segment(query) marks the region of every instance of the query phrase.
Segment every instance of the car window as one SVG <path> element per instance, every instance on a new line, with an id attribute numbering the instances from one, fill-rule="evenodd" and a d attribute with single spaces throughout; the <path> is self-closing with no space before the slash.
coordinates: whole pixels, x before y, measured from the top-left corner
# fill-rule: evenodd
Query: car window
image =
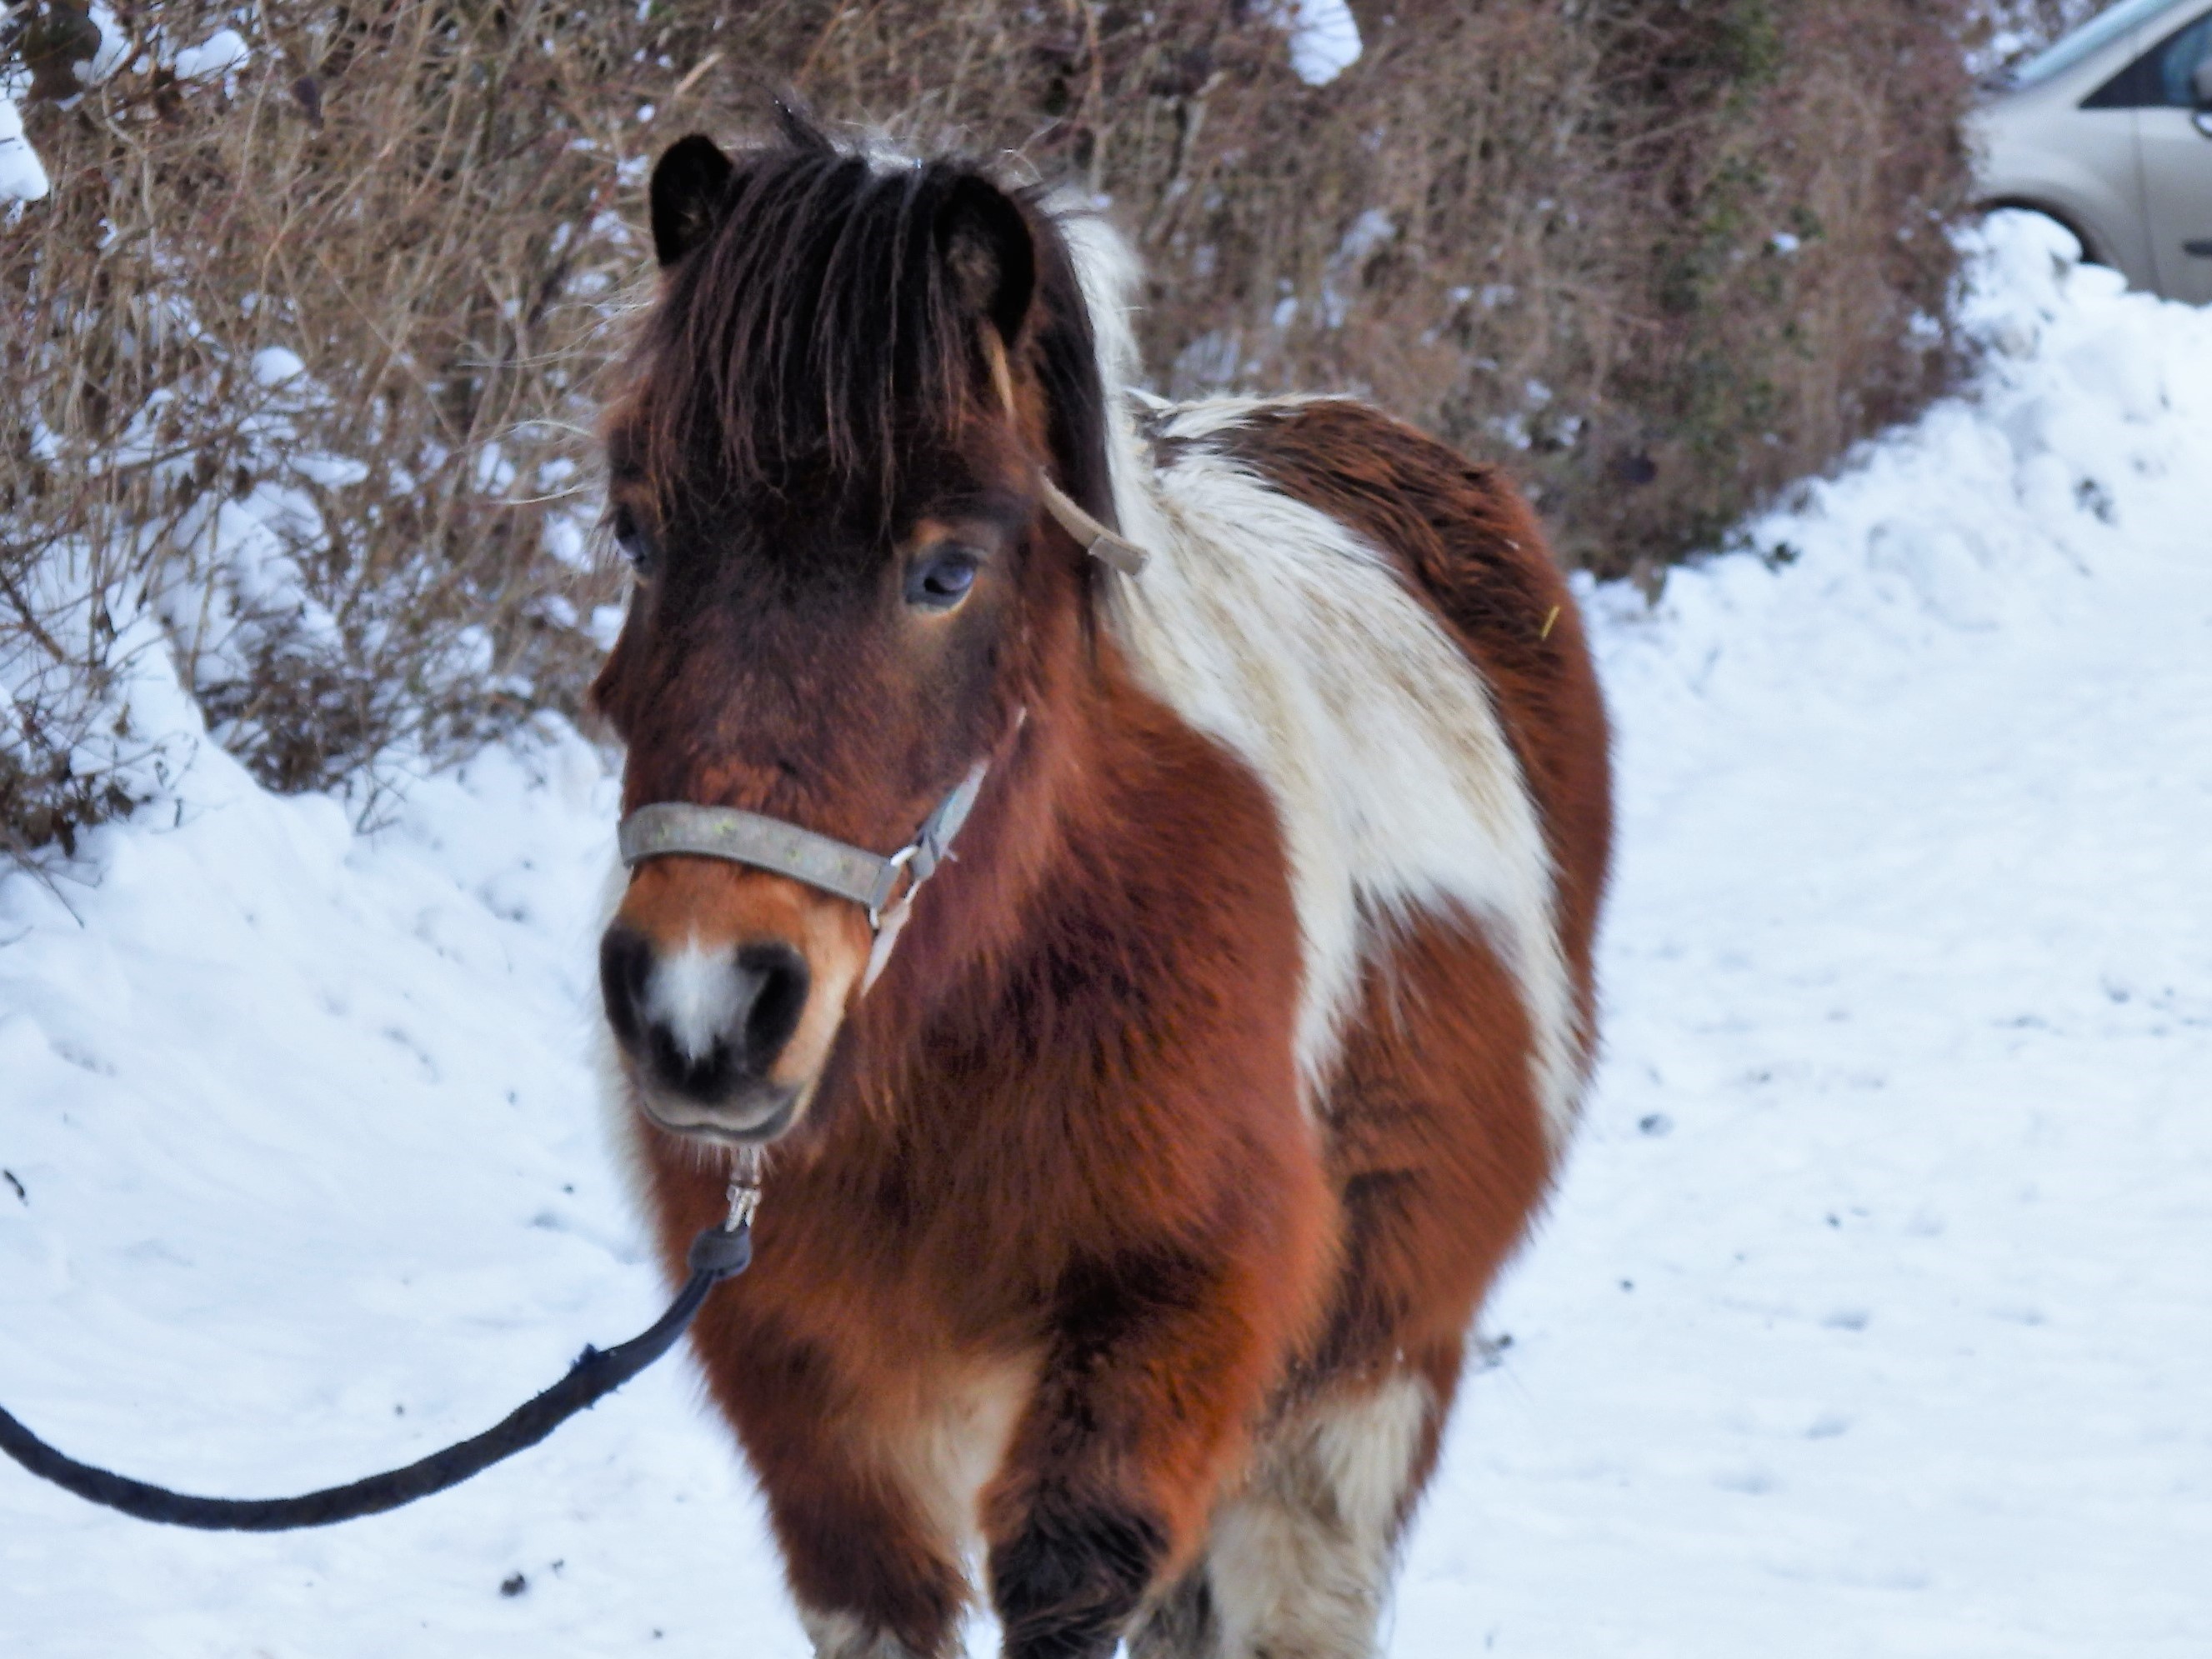
<path id="1" fill-rule="evenodd" d="M 2196 67 L 2212 53 L 2212 12 L 2203 12 L 2166 35 L 2093 93 L 2081 106 L 2086 109 L 2120 109 L 2177 106 L 2186 108 L 2195 104 L 2191 78 Z"/>
<path id="2" fill-rule="evenodd" d="M 2011 73 L 2010 81 L 2014 87 L 2027 88 L 2045 82 L 2067 70 L 2171 7 L 2173 0 L 2126 0 L 2102 13 Z"/>
<path id="3" fill-rule="evenodd" d="M 2175 35 L 2156 50 L 2158 88 L 2166 105 L 2187 108 L 2195 106 L 2194 75 L 2198 66 L 2212 55 L 2212 14 L 2209 14 Z"/>

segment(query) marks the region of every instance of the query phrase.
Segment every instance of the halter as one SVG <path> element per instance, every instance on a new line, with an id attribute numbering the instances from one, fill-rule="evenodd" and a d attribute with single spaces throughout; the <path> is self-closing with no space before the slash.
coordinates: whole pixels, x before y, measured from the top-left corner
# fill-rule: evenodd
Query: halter
<path id="1" fill-rule="evenodd" d="M 687 855 L 717 859 L 777 873 L 859 904 L 866 912 L 874 940 L 861 988 L 868 989 L 881 972 L 921 888 L 951 855 L 951 847 L 979 795 L 991 762 L 981 758 L 924 820 L 909 842 L 887 857 L 772 817 L 740 809 L 664 801 L 642 806 L 623 818 L 617 832 L 620 857 L 626 868 L 663 855 Z M 1087 554 L 1123 574 L 1134 576 L 1147 562 L 1146 551 L 1103 526 L 1040 474 L 1042 505 Z"/>
<path id="2" fill-rule="evenodd" d="M 1041 472 L 1038 478 L 1042 506 L 1087 554 L 1120 573 L 1133 577 L 1141 574 L 1150 557 L 1146 550 L 1116 533 L 1089 514 Z"/>
<path id="3" fill-rule="evenodd" d="M 951 843 L 969 815 L 988 770 L 989 760 L 979 760 L 927 817 L 911 841 L 888 858 L 770 817 L 738 809 L 676 803 L 649 804 L 624 817 L 617 830 L 621 861 L 629 868 L 652 858 L 675 854 L 714 858 L 775 872 L 858 903 L 865 908 L 875 941 L 863 982 L 864 991 L 879 975 L 921 887 L 951 855 Z"/>

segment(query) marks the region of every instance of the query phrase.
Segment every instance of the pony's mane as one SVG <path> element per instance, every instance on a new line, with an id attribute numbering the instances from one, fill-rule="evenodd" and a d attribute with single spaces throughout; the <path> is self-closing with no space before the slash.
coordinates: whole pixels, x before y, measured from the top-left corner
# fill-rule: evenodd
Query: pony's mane
<path id="1" fill-rule="evenodd" d="M 1036 292 L 1024 340 L 1052 411 L 1053 460 L 1064 489 L 1110 519 L 1103 392 L 1085 297 L 1056 219 L 1036 191 L 1006 186 L 980 164 L 960 157 L 895 158 L 845 150 L 803 122 L 786 117 L 778 142 L 737 155 L 713 232 L 674 268 L 644 337 L 640 363 L 647 392 L 638 460 L 647 477 L 666 489 L 787 491 L 798 478 L 827 482 L 839 507 L 887 520 L 908 482 L 900 471 L 919 440 L 956 434 L 991 384 L 980 348 L 979 318 L 939 239 L 956 193 L 983 184 L 1016 200 L 1034 240 Z"/>

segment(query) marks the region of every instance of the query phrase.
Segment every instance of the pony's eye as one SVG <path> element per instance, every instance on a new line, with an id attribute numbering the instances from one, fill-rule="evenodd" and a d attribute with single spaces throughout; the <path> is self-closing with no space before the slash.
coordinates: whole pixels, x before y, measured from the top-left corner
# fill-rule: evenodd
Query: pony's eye
<path id="1" fill-rule="evenodd" d="M 905 599 L 908 605 L 926 611 L 944 611 L 953 608 L 967 595 L 974 582 L 981 555 L 964 547 L 950 547 L 933 550 L 913 566 L 907 579 Z"/>
<path id="2" fill-rule="evenodd" d="M 611 514 L 610 527 L 614 540 L 624 556 L 640 574 L 645 574 L 650 566 L 652 551 L 650 542 L 630 507 L 617 503 Z"/>

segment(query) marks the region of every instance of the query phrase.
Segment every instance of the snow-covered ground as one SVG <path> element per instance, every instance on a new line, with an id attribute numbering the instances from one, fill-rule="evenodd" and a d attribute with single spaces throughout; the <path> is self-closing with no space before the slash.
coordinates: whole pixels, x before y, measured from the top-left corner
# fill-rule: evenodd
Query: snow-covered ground
<path id="1" fill-rule="evenodd" d="M 1619 732 L 1623 849 L 1605 954 L 1608 1059 L 1558 1206 L 1486 1318 L 1497 1363 L 1474 1376 L 1403 1577 L 1389 1650 L 1398 1656 L 2203 1656 L 2212 1641 L 2212 315 L 2158 304 L 2070 263 L 2047 225 L 1996 225 L 1973 317 L 1993 347 L 1975 399 L 1947 404 L 1747 532 L 1749 549 L 1674 574 L 1656 607 L 1622 590 L 1590 595 Z M 96 835 L 71 872 L 0 884 L 0 1401 L 70 1450 L 186 1488 L 259 1495 L 355 1476 L 477 1430 L 559 1373 L 580 1344 L 630 1334 L 661 1300 L 598 1133 L 587 1082 L 592 922 L 613 805 L 593 750 L 556 726 L 411 792 L 396 823 L 363 839 L 331 801 L 269 798 L 204 743 L 176 805 Z M 176 1534 L 88 1508 L 0 1464 L 0 1648 L 10 1654 L 161 1659 L 465 1654 L 802 1655 L 746 1480 L 684 1365 L 670 1364 L 478 1483 L 386 1519 L 276 1539 Z"/>

